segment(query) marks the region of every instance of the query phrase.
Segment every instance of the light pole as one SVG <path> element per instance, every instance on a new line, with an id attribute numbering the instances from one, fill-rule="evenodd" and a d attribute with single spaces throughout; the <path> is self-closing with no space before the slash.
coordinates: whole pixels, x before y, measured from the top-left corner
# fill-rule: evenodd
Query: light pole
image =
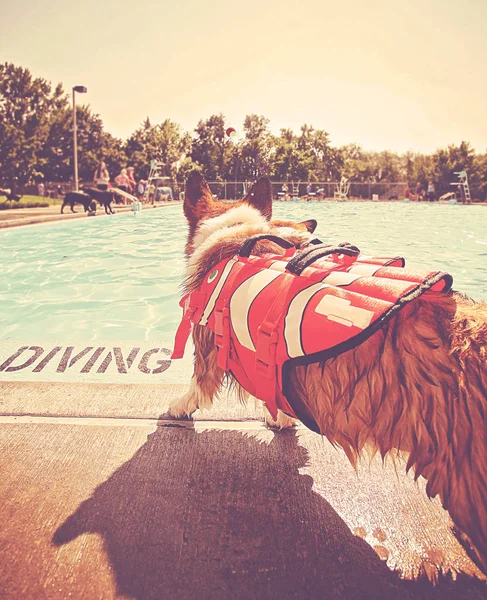
<path id="1" fill-rule="evenodd" d="M 73 134 L 74 146 L 73 144 L 74 152 L 74 175 L 75 191 L 78 191 L 78 171 L 77 148 L 77 133 L 76 114 L 75 93 L 87 93 L 87 88 L 83 86 L 76 86 L 72 88 L 73 100 Z"/>

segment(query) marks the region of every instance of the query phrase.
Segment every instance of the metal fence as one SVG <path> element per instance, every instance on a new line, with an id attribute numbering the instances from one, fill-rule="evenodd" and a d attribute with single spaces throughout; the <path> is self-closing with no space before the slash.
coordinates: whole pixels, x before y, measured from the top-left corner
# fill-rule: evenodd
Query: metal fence
<path id="1" fill-rule="evenodd" d="M 348 198 L 362 199 L 395 200 L 403 199 L 407 183 L 403 182 L 383 183 L 357 183 L 351 182 L 347 195 Z M 209 185 L 213 195 L 220 199 L 231 200 L 237 200 L 243 198 L 251 187 L 253 182 L 247 181 L 224 181 L 220 182 L 210 181 Z M 274 199 L 288 200 L 294 197 L 308 198 L 308 182 L 276 181 L 271 182 Z M 340 182 L 312 182 L 310 196 L 312 198 L 327 199 L 334 199 L 340 187 Z"/>
<path id="2" fill-rule="evenodd" d="M 406 182 L 384 183 L 357 183 L 351 182 L 347 195 L 348 198 L 361 199 L 398 200 L 404 198 L 404 193 L 407 186 Z M 228 180 L 219 182 L 213 181 L 208 182 L 213 195 L 222 200 L 238 200 L 243 198 L 252 186 L 253 181 L 232 181 Z M 289 200 L 293 198 L 308 198 L 308 182 L 291 181 L 275 181 L 271 182 L 273 198 L 277 200 Z M 340 186 L 340 182 L 312 182 L 310 198 L 327 199 L 334 199 Z M 62 198 L 65 193 L 73 189 L 73 184 L 69 182 L 44 182 L 44 195 L 54 198 Z M 33 184 L 23 187 L 23 194 L 37 194 L 37 185 Z M 174 180 L 172 187 L 175 199 L 179 198 L 179 192 L 183 190 L 184 186 L 178 185 Z"/>

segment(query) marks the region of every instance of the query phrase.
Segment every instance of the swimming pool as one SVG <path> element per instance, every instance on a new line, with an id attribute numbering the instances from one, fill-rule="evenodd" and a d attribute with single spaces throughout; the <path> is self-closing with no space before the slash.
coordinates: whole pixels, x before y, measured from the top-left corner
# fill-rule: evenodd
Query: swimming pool
<path id="1" fill-rule="evenodd" d="M 181 206 L 144 211 L 135 218 L 130 212 L 109 218 L 82 219 L 0 231 L 2 254 L 2 275 L 0 281 L 0 339 L 30 342 L 34 339 L 59 342 L 67 338 L 79 342 L 159 342 L 172 340 L 181 315 L 178 304 L 184 267 L 183 250 L 187 228 Z M 324 241 L 336 242 L 347 241 L 354 243 L 366 254 L 403 255 L 411 266 L 425 265 L 450 272 L 454 278 L 454 287 L 478 300 L 487 300 L 487 211 L 486 207 L 391 203 L 306 203 L 275 203 L 274 216 L 299 220 L 316 218 L 319 224 L 316 234 Z"/>

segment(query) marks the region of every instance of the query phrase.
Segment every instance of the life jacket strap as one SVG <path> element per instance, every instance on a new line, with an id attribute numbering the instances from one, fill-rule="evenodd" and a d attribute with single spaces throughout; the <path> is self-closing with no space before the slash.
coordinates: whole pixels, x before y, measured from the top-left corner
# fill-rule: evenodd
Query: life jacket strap
<path id="1" fill-rule="evenodd" d="M 295 248 L 295 245 L 291 242 L 282 237 L 271 234 L 257 234 L 247 239 L 242 245 L 239 251 L 239 256 L 249 258 L 252 250 L 256 243 L 262 240 L 268 240 L 286 249 Z"/>
<path id="2" fill-rule="evenodd" d="M 323 244 L 307 247 L 290 260 L 286 268 L 287 271 L 296 275 L 301 275 L 304 269 L 321 258 L 331 255 L 347 257 L 350 264 L 356 260 L 360 253 L 359 249 L 356 247 L 346 243 L 346 245 L 342 245 L 336 246 Z"/>
<path id="3" fill-rule="evenodd" d="M 229 369 L 229 360 L 231 340 L 230 333 L 230 313 L 228 304 L 225 306 L 223 302 L 217 301 L 215 308 L 214 335 L 215 344 L 218 348 L 217 363 L 220 368 L 226 371 Z"/>
<path id="4" fill-rule="evenodd" d="M 222 370 L 229 371 L 229 361 L 231 349 L 231 332 L 229 302 L 234 290 L 234 282 L 246 263 L 238 261 L 234 265 L 221 290 L 218 299 L 216 300 L 214 312 L 214 324 L 215 344 L 218 348 L 217 364 Z"/>
<path id="5" fill-rule="evenodd" d="M 183 358 L 186 345 L 188 339 L 192 329 L 192 323 L 190 319 L 183 318 L 178 327 L 175 337 L 174 348 L 170 359 L 178 359 Z"/>
<path id="6" fill-rule="evenodd" d="M 277 416 L 278 386 L 280 366 L 277 359 L 277 350 L 279 337 L 278 328 L 280 321 L 280 316 L 287 302 L 288 275 L 283 274 L 279 286 L 275 292 L 275 299 L 260 326 L 258 327 L 255 346 L 255 396 L 265 402 L 267 408 L 275 420 Z"/>
<path id="7" fill-rule="evenodd" d="M 179 304 L 183 309 L 183 316 L 176 333 L 174 347 L 171 359 L 179 359 L 183 357 L 187 341 L 191 332 L 193 323 L 192 319 L 199 308 L 203 307 L 206 299 L 204 294 L 197 292 L 192 292 L 192 293 L 185 295 L 181 300 Z"/>

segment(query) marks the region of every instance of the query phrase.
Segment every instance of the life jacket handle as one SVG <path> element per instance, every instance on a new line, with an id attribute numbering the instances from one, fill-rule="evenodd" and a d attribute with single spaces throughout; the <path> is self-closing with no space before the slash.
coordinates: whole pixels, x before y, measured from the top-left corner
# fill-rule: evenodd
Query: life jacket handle
<path id="1" fill-rule="evenodd" d="M 300 246 L 302 248 L 307 247 L 313 245 L 320 245 L 324 243 L 318 238 L 313 238 L 313 239 L 306 243 Z"/>
<path id="2" fill-rule="evenodd" d="M 258 234 L 253 236 L 252 236 L 243 243 L 239 251 L 238 255 L 241 257 L 249 257 L 253 248 L 257 242 L 265 239 L 271 241 L 284 248 L 287 249 L 295 247 L 295 245 L 282 237 L 270 234 Z"/>
<path id="3" fill-rule="evenodd" d="M 299 276 L 303 271 L 307 267 L 314 262 L 322 258 L 331 254 L 342 255 L 355 258 L 361 253 L 357 247 L 345 242 L 337 246 L 322 244 L 309 247 L 300 252 L 290 260 L 285 270 Z"/>

